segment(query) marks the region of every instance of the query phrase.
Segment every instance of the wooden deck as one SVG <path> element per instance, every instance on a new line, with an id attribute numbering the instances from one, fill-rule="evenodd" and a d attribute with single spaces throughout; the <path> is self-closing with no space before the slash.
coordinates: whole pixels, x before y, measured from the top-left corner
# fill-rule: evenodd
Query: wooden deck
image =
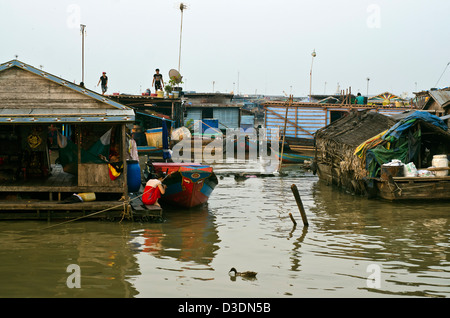
<path id="1" fill-rule="evenodd" d="M 162 216 L 162 209 L 157 206 L 145 206 L 139 197 L 130 193 L 129 202 L 123 204 L 123 187 L 94 187 L 78 186 L 77 177 L 64 172 L 56 165 L 48 178 L 31 178 L 12 181 L 0 181 L 0 219 L 14 220 L 19 219 L 69 219 L 83 217 L 91 219 L 154 219 Z M 70 203 L 65 203 L 64 199 L 74 194 L 72 193 L 95 192 L 97 197 L 97 201 Z"/>
<path id="2" fill-rule="evenodd" d="M 143 220 L 148 220 L 162 217 L 162 209 L 157 206 L 144 206 L 139 198 L 128 203 L 121 201 L 98 201 L 74 203 L 63 203 L 63 201 L 35 200 L 0 200 L 0 219 L 3 220 L 36 220 L 41 219 L 45 220 L 82 218 L 93 219 L 107 219 L 114 220 L 118 219 Z"/>

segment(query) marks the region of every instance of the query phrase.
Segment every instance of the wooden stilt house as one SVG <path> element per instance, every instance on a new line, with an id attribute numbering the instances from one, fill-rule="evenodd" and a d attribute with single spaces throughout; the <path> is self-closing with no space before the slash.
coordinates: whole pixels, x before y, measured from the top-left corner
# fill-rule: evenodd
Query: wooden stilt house
<path id="1" fill-rule="evenodd" d="M 0 218 L 41 218 L 60 214 L 74 216 L 74 211 L 85 213 L 116 206 L 121 198 L 128 199 L 127 180 L 127 166 L 128 146 L 126 134 L 126 125 L 134 123 L 135 115 L 132 109 L 78 85 L 72 83 L 17 60 L 13 60 L 0 65 Z M 63 203 L 75 193 L 95 193 L 96 199 L 92 201 L 79 203 Z M 123 210 L 122 206 L 116 210 Z"/>

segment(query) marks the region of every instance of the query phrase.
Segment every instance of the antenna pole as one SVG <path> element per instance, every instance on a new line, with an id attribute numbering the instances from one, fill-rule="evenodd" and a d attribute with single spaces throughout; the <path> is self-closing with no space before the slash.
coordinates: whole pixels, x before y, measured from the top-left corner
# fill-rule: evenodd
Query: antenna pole
<path id="1" fill-rule="evenodd" d="M 448 63 L 447 64 L 443 72 L 439 78 L 435 85 L 436 88 L 437 86 L 437 85 L 444 74 L 447 68 L 450 64 L 450 62 Z"/>
<path id="2" fill-rule="evenodd" d="M 85 29 L 86 25 L 80 24 L 82 36 L 82 81 L 84 84 L 84 43 Z"/>
<path id="3" fill-rule="evenodd" d="M 180 3 L 181 18 L 180 33 L 179 53 L 179 59 L 178 70 L 180 73 L 181 55 L 181 51 L 182 35 L 182 31 L 183 17 L 183 13 L 185 6 L 183 3 Z"/>

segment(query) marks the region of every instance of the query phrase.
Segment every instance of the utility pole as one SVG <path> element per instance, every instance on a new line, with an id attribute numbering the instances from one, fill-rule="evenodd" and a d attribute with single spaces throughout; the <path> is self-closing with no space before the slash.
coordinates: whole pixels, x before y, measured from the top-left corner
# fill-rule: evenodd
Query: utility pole
<path id="1" fill-rule="evenodd" d="M 310 72 L 310 87 L 309 98 L 309 102 L 313 101 L 312 100 L 312 76 L 313 62 L 314 58 L 316 55 L 315 49 L 314 49 L 311 55 L 312 55 L 312 60 Z"/>
<path id="2" fill-rule="evenodd" d="M 369 83 L 370 79 L 371 78 L 367 77 L 367 100 L 369 96 L 368 97 L 369 87 Z"/>
<path id="3" fill-rule="evenodd" d="M 181 3 L 180 2 L 179 8 L 181 12 L 181 18 L 180 31 L 180 35 L 179 52 L 179 57 L 178 72 L 181 72 L 180 68 L 181 62 L 181 52 L 182 34 L 183 16 L 183 11 L 188 7 L 185 4 Z"/>
<path id="4" fill-rule="evenodd" d="M 85 29 L 86 25 L 80 24 L 81 29 L 82 41 L 82 81 L 84 84 L 84 45 Z"/>

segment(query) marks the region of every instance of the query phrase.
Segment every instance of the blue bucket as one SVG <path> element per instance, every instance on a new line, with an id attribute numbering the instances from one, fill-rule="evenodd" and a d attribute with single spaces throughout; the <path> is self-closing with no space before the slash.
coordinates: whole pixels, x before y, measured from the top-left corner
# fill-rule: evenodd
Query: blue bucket
<path id="1" fill-rule="evenodd" d="M 128 192 L 137 192 L 140 190 L 141 182 L 141 171 L 138 160 L 127 160 L 127 178 Z"/>

